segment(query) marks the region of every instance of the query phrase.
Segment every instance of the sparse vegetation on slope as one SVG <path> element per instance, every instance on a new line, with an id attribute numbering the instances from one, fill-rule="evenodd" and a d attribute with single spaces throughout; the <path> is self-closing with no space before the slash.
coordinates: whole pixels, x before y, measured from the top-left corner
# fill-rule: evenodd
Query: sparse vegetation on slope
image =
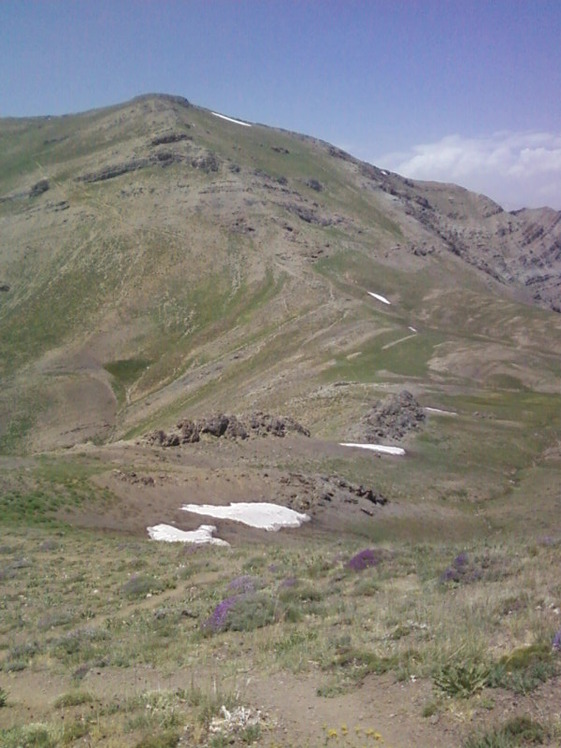
<path id="1" fill-rule="evenodd" d="M 244 127 L 175 97 L 145 96 L 116 107 L 69 117 L 0 121 L 0 737 L 3 746 L 258 746 L 282 748 L 377 745 L 492 746 L 560 743 L 557 692 L 561 673 L 558 568 L 561 452 L 561 317 L 555 312 L 560 216 L 551 211 L 506 213 L 490 201 L 452 186 L 415 183 L 363 163 L 326 143 L 259 125 Z M 181 506 L 238 501 L 282 503 L 312 517 L 303 527 L 271 534 L 228 520 L 216 520 L 215 537 L 231 544 L 198 548 L 147 540 L 147 528 L 162 523 L 189 531 L 208 521 Z M 381 446 L 398 440 L 405 454 L 396 457 L 341 446 L 351 438 Z"/>

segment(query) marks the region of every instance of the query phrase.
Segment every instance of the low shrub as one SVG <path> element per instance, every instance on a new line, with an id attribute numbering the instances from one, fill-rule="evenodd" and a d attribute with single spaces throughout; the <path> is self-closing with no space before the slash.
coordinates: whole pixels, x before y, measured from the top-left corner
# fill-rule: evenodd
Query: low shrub
<path id="1" fill-rule="evenodd" d="M 346 564 L 347 568 L 353 571 L 362 571 L 370 567 L 377 565 L 381 560 L 381 556 L 373 549 L 364 549 L 353 556 Z"/>
<path id="2" fill-rule="evenodd" d="M 78 706 L 91 703 L 94 701 L 94 697 L 90 693 L 81 691 L 73 691 L 62 695 L 55 700 L 54 704 L 54 708 L 58 709 Z"/>
<path id="3" fill-rule="evenodd" d="M 538 744 L 542 744 L 547 736 L 544 727 L 538 722 L 527 716 L 517 716 L 510 719 L 502 725 L 485 732 L 480 732 L 468 737 L 463 744 L 463 748 L 512 748 Z"/>
<path id="4" fill-rule="evenodd" d="M 146 595 L 160 592 L 166 588 L 162 581 L 150 576 L 137 574 L 133 574 L 130 578 L 122 587 L 122 591 L 128 599 L 134 599 L 142 597 L 146 597 Z"/>
<path id="5" fill-rule="evenodd" d="M 540 642 L 526 647 L 519 648 L 499 660 L 490 671 L 489 683 L 490 687 L 502 687 L 519 694 L 526 694 L 531 692 L 558 673 L 560 669 L 555 657 L 555 651 L 546 643 Z"/>
<path id="6" fill-rule="evenodd" d="M 434 684 L 437 689 L 450 696 L 461 698 L 469 698 L 489 684 L 490 668 L 483 663 L 477 662 L 473 662 L 468 664 L 460 663 L 449 663 L 443 666 L 433 677 Z"/>
<path id="7" fill-rule="evenodd" d="M 261 628 L 272 623 L 276 620 L 276 606 L 274 600 L 268 595 L 264 593 L 247 593 L 227 598 L 217 605 L 212 614 L 203 625 L 203 630 L 209 633 L 215 633 L 226 630 L 241 631 L 249 631 Z"/>
<path id="8" fill-rule="evenodd" d="M 0 745 L 4 748 L 54 748 L 58 745 L 58 741 L 53 737 L 45 725 L 38 723 L 36 724 L 31 724 L 21 727 L 15 727 L 5 730 L 0 729 Z"/>

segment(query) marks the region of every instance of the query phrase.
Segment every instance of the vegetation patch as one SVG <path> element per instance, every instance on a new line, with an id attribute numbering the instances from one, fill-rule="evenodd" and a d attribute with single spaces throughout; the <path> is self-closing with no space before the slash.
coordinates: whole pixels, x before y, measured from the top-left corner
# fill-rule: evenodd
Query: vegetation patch
<path id="1" fill-rule="evenodd" d="M 506 688 L 518 694 L 528 694 L 544 683 L 561 672 L 561 665 L 555 649 L 547 642 L 539 642 L 532 645 L 513 650 L 510 654 L 505 656 L 490 670 L 489 686 Z"/>
<path id="2" fill-rule="evenodd" d="M 489 730 L 471 735 L 463 744 L 463 748 L 513 748 L 536 745 L 541 745 L 548 736 L 548 730 L 539 722 L 528 716 L 516 716 L 500 725 Z"/>
<path id="3" fill-rule="evenodd" d="M 359 552 L 349 559 L 346 567 L 353 571 L 361 571 L 379 564 L 381 560 L 381 554 L 377 553 L 374 549 L 366 549 Z"/>
<path id="4" fill-rule="evenodd" d="M 449 696 L 461 698 L 468 698 L 482 690 L 489 684 L 490 676 L 490 671 L 488 666 L 483 663 L 472 662 L 470 663 L 450 663 L 442 667 L 434 677 L 434 684 L 437 689 Z"/>
<path id="5" fill-rule="evenodd" d="M 115 381 L 117 389 L 129 387 L 143 374 L 152 362 L 148 359 L 142 358 L 132 358 L 128 359 L 120 359 L 104 364 L 104 368 L 111 374 Z"/>
<path id="6" fill-rule="evenodd" d="M 84 691 L 72 691 L 64 694 L 57 698 L 54 703 L 54 709 L 60 709 L 79 706 L 86 704 L 94 703 L 95 700 L 92 694 Z"/>
<path id="7" fill-rule="evenodd" d="M 216 633 L 227 630 L 238 631 L 249 631 L 269 625 L 275 621 L 277 613 L 274 600 L 265 593 L 255 593 L 250 592 L 228 597 L 216 606 L 212 614 L 203 625 L 203 631 L 210 633 Z"/>

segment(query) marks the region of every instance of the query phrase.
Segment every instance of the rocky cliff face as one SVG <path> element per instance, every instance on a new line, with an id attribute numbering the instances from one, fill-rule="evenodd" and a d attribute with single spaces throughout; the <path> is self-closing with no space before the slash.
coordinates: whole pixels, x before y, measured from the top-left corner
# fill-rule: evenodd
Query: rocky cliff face
<path id="1" fill-rule="evenodd" d="M 561 213 L 548 208 L 507 212 L 491 200 L 453 185 L 415 182 L 394 178 L 392 186 L 385 186 L 389 193 L 397 196 L 406 212 L 431 231 L 444 245 L 447 250 L 506 286 L 517 290 L 522 297 L 540 306 L 561 312 Z"/>

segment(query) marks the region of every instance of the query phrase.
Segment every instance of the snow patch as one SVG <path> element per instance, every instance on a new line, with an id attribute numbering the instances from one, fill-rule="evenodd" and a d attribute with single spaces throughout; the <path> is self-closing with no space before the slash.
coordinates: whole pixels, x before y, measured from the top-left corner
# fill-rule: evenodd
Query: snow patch
<path id="1" fill-rule="evenodd" d="M 456 412 L 444 410 L 436 408 L 430 407 L 425 407 L 424 410 L 430 412 L 432 412 L 438 414 L 448 415 L 452 416 L 456 416 L 457 414 Z"/>
<path id="2" fill-rule="evenodd" d="M 251 124 L 246 122 L 241 121 L 215 112 L 211 112 L 213 115 L 224 120 L 237 124 L 248 127 L 251 127 Z"/>
<path id="3" fill-rule="evenodd" d="M 368 292 L 369 295 L 385 304 L 390 305 L 391 303 L 388 299 L 381 295 L 373 292 Z"/>
<path id="4" fill-rule="evenodd" d="M 414 333 L 417 333 L 418 332 L 417 329 L 411 326 L 409 326 L 408 329 Z"/>
<path id="5" fill-rule="evenodd" d="M 374 451 L 381 453 L 401 456 L 406 454 L 403 448 L 399 447 L 383 445 L 366 444 L 350 443 L 340 443 L 341 446 L 359 448 Z"/>
<path id="6" fill-rule="evenodd" d="M 283 528 L 295 528 L 310 520 L 310 517 L 306 514 L 299 513 L 287 507 L 264 502 L 250 503 L 239 502 L 224 506 L 189 504 L 182 506 L 182 510 L 220 519 L 227 519 L 243 523 L 249 526 L 270 531 L 277 531 Z"/>
<path id="7" fill-rule="evenodd" d="M 213 535 L 217 528 L 211 525 L 201 525 L 197 530 L 191 531 L 183 531 L 170 525 L 162 524 L 146 528 L 151 539 L 159 541 L 170 542 L 178 542 L 200 544 L 211 544 L 225 546 L 229 546 L 229 543 L 218 538 L 214 538 Z"/>

